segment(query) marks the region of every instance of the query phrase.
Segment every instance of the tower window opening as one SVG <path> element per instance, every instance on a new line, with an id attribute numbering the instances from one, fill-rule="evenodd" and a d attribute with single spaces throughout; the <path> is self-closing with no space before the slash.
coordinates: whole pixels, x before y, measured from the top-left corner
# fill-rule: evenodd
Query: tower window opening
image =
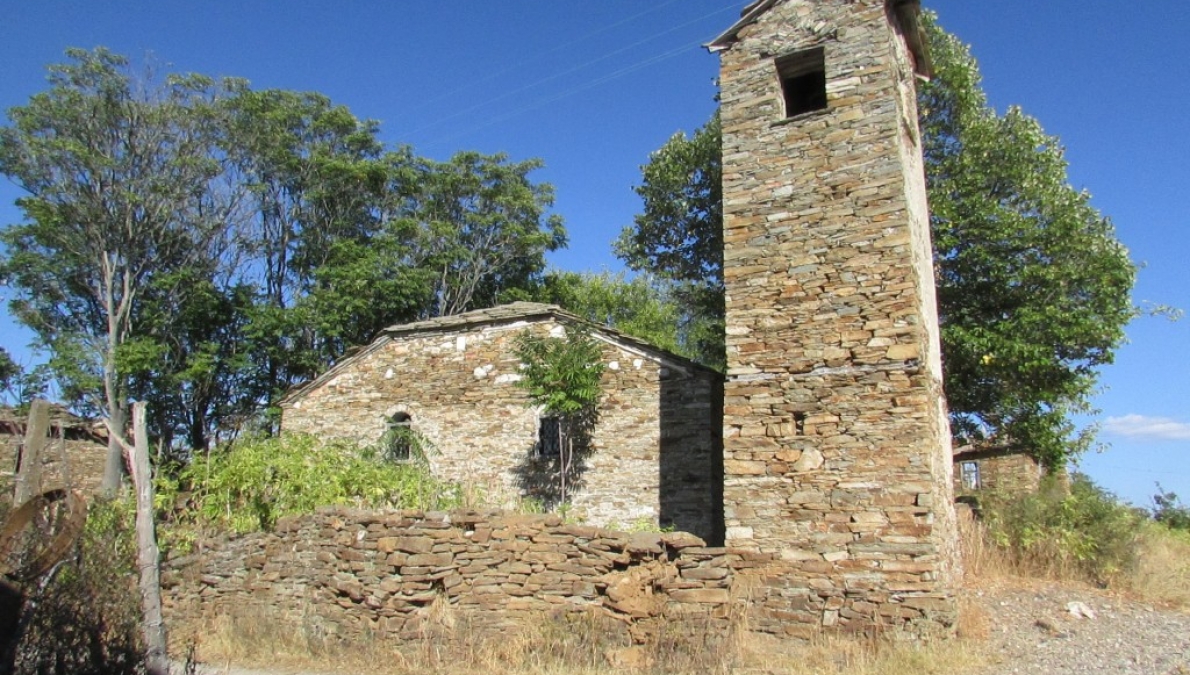
<path id="1" fill-rule="evenodd" d="M 792 117 L 805 113 L 827 108 L 825 53 L 823 46 L 813 49 L 787 54 L 776 59 L 776 65 L 783 91 L 786 117 Z"/>

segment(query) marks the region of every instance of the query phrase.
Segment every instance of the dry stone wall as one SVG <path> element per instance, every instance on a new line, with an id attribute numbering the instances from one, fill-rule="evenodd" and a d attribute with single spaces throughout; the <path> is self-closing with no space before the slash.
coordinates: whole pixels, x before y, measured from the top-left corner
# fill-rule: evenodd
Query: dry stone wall
<path id="1" fill-rule="evenodd" d="M 958 560 L 951 492 L 951 457 L 944 405 L 924 183 L 915 109 L 912 58 L 888 3 L 883 0 L 780 0 L 734 36 L 721 61 L 728 368 L 724 407 L 726 543 L 739 557 L 739 572 L 759 585 L 752 626 L 781 634 L 810 635 L 824 626 L 856 630 L 891 625 L 922 633 L 951 625 L 955 609 L 951 590 Z M 827 108 L 786 118 L 777 58 L 814 47 L 824 50 Z"/>
<path id="2" fill-rule="evenodd" d="M 329 508 L 313 515 L 283 519 L 272 533 L 255 533 L 201 544 L 202 552 L 166 562 L 162 578 L 167 620 L 183 632 L 200 630 L 217 617 L 267 618 L 287 626 L 351 640 L 365 635 L 404 638 L 425 635 L 436 614 L 445 609 L 466 620 L 471 629 L 495 634 L 529 624 L 553 612 L 596 611 L 622 619 L 627 626 L 648 630 L 650 622 L 697 614 L 712 622 L 729 620 L 731 573 L 723 548 L 708 548 L 700 538 L 684 533 L 625 534 L 593 527 L 564 524 L 558 517 L 476 513 L 368 512 Z"/>

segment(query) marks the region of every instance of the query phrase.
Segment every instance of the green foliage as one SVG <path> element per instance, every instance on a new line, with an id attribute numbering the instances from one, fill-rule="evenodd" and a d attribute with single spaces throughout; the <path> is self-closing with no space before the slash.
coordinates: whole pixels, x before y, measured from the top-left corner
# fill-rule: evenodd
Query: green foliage
<path id="1" fill-rule="evenodd" d="M 623 274 L 602 273 L 598 274 L 554 271 L 547 274 L 538 288 L 523 296 L 524 299 L 559 305 L 568 311 L 594 324 L 605 326 L 644 340 L 657 347 L 692 358 L 698 357 L 689 348 L 681 332 L 683 311 L 677 301 L 670 296 L 670 284 L 641 274 L 628 281 Z"/>
<path id="2" fill-rule="evenodd" d="M 474 152 L 460 152 L 443 164 L 426 160 L 421 168 L 420 189 L 415 195 L 414 217 L 422 224 L 415 253 L 421 265 L 434 273 L 431 316 L 450 315 L 495 304 L 501 294 L 513 289 L 530 287 L 545 266 L 544 253 L 565 247 L 568 238 L 560 215 L 546 215 L 554 200 L 552 185 L 531 183 L 528 174 L 543 166 L 540 160 L 510 162 L 504 154 L 484 155 Z"/>
<path id="3" fill-rule="evenodd" d="M 174 504 L 180 489 L 187 491 L 192 507 L 177 514 L 183 523 L 239 531 L 270 530 L 279 518 L 313 511 L 318 507 L 335 505 L 362 508 L 395 508 L 442 509 L 454 507 L 461 497 L 458 487 L 435 480 L 423 462 L 395 463 L 384 461 L 376 448 L 363 448 L 340 442 L 323 444 L 311 436 L 288 434 L 272 438 L 254 438 L 241 441 L 228 448 L 197 456 L 181 471 L 176 485 L 159 484 L 162 505 Z"/>
<path id="4" fill-rule="evenodd" d="M 1157 493 L 1153 497 L 1153 506 L 1151 510 L 1153 519 L 1172 529 L 1190 531 L 1190 507 L 1181 503 L 1177 494 L 1163 489 L 1158 482 Z"/>
<path id="5" fill-rule="evenodd" d="M 539 484 L 531 461 L 521 468 L 523 485 L 538 495 L 549 506 L 558 508 L 564 518 L 569 511 L 568 498 L 571 490 L 581 484 L 585 458 L 592 450 L 590 434 L 598 419 L 598 402 L 602 393 L 601 381 L 605 366 L 602 359 L 602 346 L 588 333 L 575 327 L 569 327 L 564 338 L 537 336 L 527 330 L 517 336 L 514 351 L 522 363 L 522 378 L 516 384 L 528 393 L 528 406 L 541 406 L 543 416 L 557 418 L 559 434 L 555 489 Z"/>
<path id="6" fill-rule="evenodd" d="M 572 416 L 591 409 L 597 404 L 602 391 L 600 384 L 605 367 L 601 359 L 602 351 L 598 342 L 587 333 L 573 328 L 566 332 L 565 338 L 541 337 L 526 330 L 516 337 L 515 352 L 523 366 L 517 386 L 527 390 L 532 405 L 541 406 L 546 415 Z"/>
<path id="7" fill-rule="evenodd" d="M 0 346 L 0 385 L 6 390 L 9 388 L 11 381 L 19 375 L 22 369 L 11 357 L 7 350 Z"/>
<path id="8" fill-rule="evenodd" d="M 0 398 L 20 409 L 25 409 L 36 398 L 44 396 L 50 379 L 49 367 L 43 364 L 27 369 L 13 360 L 7 350 L 0 346 Z"/>
<path id="9" fill-rule="evenodd" d="M 947 395 L 955 432 L 962 442 L 989 440 L 1027 450 L 1049 467 L 1062 466 L 1067 456 L 1085 449 L 1090 438 L 1071 435 L 1070 413 L 1086 411 L 1097 380 L 1096 368 L 1111 362 L 1124 337 L 1123 327 L 1135 314 L 1129 295 L 1136 271 L 1110 222 L 1089 205 L 1089 194 L 1075 190 L 1067 183 L 1066 164 L 1058 139 L 1044 133 L 1037 121 L 1013 106 L 1002 116 L 991 109 L 980 86 L 980 73 L 967 47 L 928 19 L 927 30 L 937 75 L 920 89 L 919 98 L 936 265 Z"/>
<path id="10" fill-rule="evenodd" d="M 981 514 L 995 543 L 1009 553 L 1014 560 L 1026 567 L 1033 567 L 1043 572 L 1075 572 L 1094 582 L 1108 584 L 1136 565 L 1137 540 L 1144 517 L 1134 509 L 1120 502 L 1110 493 L 1097 486 L 1085 475 L 1076 473 L 1071 476 L 1069 494 L 1055 482 L 1047 482 L 1038 493 L 1027 495 L 990 495 L 980 500 Z"/>
<path id="11" fill-rule="evenodd" d="M 716 115 L 690 137 L 678 132 L 642 166 L 642 184 L 634 188 L 643 201 L 644 211 L 635 217 L 633 225 L 624 228 L 614 246 L 617 255 L 633 270 L 645 271 L 669 283 L 669 295 L 677 305 L 685 310 L 680 323 L 681 340 L 687 352 L 706 365 L 721 368 L 725 365 L 723 338 L 724 322 L 722 181 L 720 116 Z"/>
<path id="12" fill-rule="evenodd" d="M 414 462 L 426 466 L 428 456 L 434 449 L 432 442 L 421 433 L 408 426 L 397 425 L 389 428 L 381 438 L 377 446 L 377 452 L 384 461 L 393 462 Z"/>

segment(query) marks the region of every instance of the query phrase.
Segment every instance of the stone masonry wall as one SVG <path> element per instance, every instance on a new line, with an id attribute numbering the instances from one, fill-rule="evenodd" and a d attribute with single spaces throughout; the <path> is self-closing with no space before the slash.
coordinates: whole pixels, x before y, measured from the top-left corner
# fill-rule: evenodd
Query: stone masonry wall
<path id="1" fill-rule="evenodd" d="M 982 491 L 995 491 L 1014 494 L 1031 494 L 1038 490 L 1044 473 L 1038 462 L 1026 453 L 1003 453 L 1001 454 L 985 454 L 956 457 L 954 488 L 955 493 L 970 493 Z M 976 491 L 963 488 L 960 465 L 968 461 L 976 463 L 979 467 L 980 486 Z"/>
<path id="2" fill-rule="evenodd" d="M 721 60 L 728 366 L 724 408 L 726 543 L 739 558 L 738 573 L 758 584 L 752 626 L 779 634 L 810 635 L 823 626 L 863 631 L 879 624 L 924 633 L 950 626 L 955 615 L 952 587 L 958 561 L 951 501 L 951 454 L 943 398 L 930 249 L 910 55 L 883 0 L 780 1 L 737 34 Z M 785 119 L 775 58 L 810 47 L 824 48 L 828 108 Z"/>
<path id="3" fill-rule="evenodd" d="M 435 476 L 477 488 L 493 503 L 506 505 L 521 496 L 545 496 L 555 487 L 554 461 L 534 456 L 541 414 L 527 407 L 527 393 L 514 384 L 520 379 L 519 362 L 512 349 L 515 337 L 528 328 L 542 334 L 560 335 L 565 327 L 553 320 L 466 327 L 455 331 L 396 336 L 376 342 L 327 381 L 284 404 L 282 428 L 326 438 L 351 438 L 366 444 L 376 442 L 386 430 L 386 421 L 399 411 L 412 415 L 411 426 L 433 444 L 428 461 Z M 722 465 L 716 408 L 722 381 L 710 371 L 669 365 L 645 353 L 603 339 L 605 370 L 597 425 L 592 436 L 590 452 L 579 457 L 579 475 L 570 499 L 573 516 L 596 525 L 647 523 L 671 525 L 721 544 L 722 540 L 721 491 Z"/>
<path id="4" fill-rule="evenodd" d="M 723 549 L 707 548 L 699 538 L 683 533 L 630 535 L 591 527 L 564 524 L 555 516 L 525 516 L 478 513 L 364 512 L 330 508 L 314 515 L 283 519 L 274 533 L 256 533 L 207 543 L 201 553 L 166 562 L 162 578 L 166 618 L 176 632 L 197 632 L 217 617 L 272 621 L 288 627 L 353 639 L 363 635 L 404 638 L 426 634 L 435 603 L 466 619 L 471 630 L 497 635 L 559 611 L 599 611 L 647 629 L 648 622 L 695 614 L 712 621 L 728 620 L 731 576 Z"/>
<path id="5" fill-rule="evenodd" d="M 72 438 L 68 435 L 65 441 L 65 454 L 68 463 L 64 468 L 59 459 L 60 455 L 59 444 L 64 441 L 56 437 L 48 443 L 42 457 L 42 490 L 64 487 L 77 488 L 89 494 L 98 491 L 102 481 L 107 449 L 105 445 L 92 440 Z M 18 454 L 24 441 L 23 434 L 0 434 L 0 499 L 6 500 L 12 496 Z"/>

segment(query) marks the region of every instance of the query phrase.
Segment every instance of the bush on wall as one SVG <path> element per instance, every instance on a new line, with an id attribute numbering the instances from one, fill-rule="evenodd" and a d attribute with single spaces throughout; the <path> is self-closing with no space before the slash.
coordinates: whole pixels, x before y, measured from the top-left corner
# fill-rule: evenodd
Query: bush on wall
<path id="1" fill-rule="evenodd" d="M 176 480 L 161 480 L 162 505 L 169 507 L 186 491 L 187 508 L 175 514 L 179 519 L 239 532 L 271 529 L 281 517 L 311 512 L 321 506 L 348 506 L 360 508 L 412 508 L 428 510 L 452 508 L 460 503 L 462 493 L 458 486 L 433 479 L 425 461 L 387 462 L 379 449 L 340 442 L 325 443 L 309 435 L 285 434 L 278 437 L 245 439 L 227 449 L 195 457 L 191 464 L 180 471 Z"/>

